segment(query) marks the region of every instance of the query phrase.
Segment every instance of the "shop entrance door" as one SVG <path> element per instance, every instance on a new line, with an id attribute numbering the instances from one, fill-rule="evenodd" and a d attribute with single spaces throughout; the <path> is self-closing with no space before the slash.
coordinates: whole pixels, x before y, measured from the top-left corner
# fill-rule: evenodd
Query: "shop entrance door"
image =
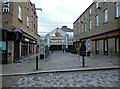
<path id="1" fill-rule="evenodd" d="M 106 38 L 104 41 L 104 55 L 108 55 L 108 40 Z"/>
<path id="2" fill-rule="evenodd" d="M 19 42 L 14 42 L 14 60 L 15 64 L 17 62 L 19 62 Z"/>
<path id="3" fill-rule="evenodd" d="M 96 46 L 95 44 L 96 50 L 96 54 L 99 54 L 99 41 L 97 41 L 95 42 Z"/>

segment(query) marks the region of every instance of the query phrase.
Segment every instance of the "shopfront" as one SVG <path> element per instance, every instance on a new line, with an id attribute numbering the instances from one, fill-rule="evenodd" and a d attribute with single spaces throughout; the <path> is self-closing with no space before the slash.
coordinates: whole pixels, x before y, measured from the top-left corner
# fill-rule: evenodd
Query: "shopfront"
<path id="1" fill-rule="evenodd" d="M 31 54 L 34 54 L 34 45 L 36 45 L 37 41 L 31 39 L 27 37 L 23 36 L 22 38 L 21 45 L 21 58 L 23 58 Z"/>

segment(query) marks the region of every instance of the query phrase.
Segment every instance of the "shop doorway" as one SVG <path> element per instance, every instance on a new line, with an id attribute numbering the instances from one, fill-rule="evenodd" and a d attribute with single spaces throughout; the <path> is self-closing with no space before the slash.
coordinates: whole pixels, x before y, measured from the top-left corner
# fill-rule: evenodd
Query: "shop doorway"
<path id="1" fill-rule="evenodd" d="M 15 64 L 17 62 L 19 62 L 19 42 L 14 42 L 14 60 Z"/>
<path id="2" fill-rule="evenodd" d="M 104 55 L 108 55 L 108 40 L 106 38 L 104 41 Z"/>
<path id="3" fill-rule="evenodd" d="M 96 49 L 95 47 L 96 50 L 96 54 L 99 54 L 99 41 L 96 41 L 95 44 Z"/>

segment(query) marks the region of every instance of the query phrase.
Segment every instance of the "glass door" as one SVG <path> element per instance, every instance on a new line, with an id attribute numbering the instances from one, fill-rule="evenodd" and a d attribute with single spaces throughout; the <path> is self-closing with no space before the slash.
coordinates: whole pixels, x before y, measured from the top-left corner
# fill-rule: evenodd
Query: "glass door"
<path id="1" fill-rule="evenodd" d="M 108 55 L 108 40 L 106 38 L 104 41 L 104 55 Z"/>
<path id="2" fill-rule="evenodd" d="M 96 44 L 95 48 L 96 46 L 96 54 L 99 54 L 99 41 L 96 41 L 95 46 Z"/>

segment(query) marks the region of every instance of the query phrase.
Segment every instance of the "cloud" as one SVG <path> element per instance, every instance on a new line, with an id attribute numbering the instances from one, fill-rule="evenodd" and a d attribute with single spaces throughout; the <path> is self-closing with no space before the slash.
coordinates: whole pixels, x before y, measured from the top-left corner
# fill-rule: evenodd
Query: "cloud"
<path id="1" fill-rule="evenodd" d="M 89 5 L 94 1 L 92 0 L 31 0 L 32 3 L 36 3 L 35 4 L 37 8 L 42 8 L 43 11 L 42 12 L 38 11 L 37 10 L 38 19 L 39 17 L 38 24 L 38 31 L 41 32 L 48 32 L 53 30 L 58 27 L 63 27 L 61 26 L 66 25 L 70 28 L 73 28 L 73 23 L 82 13 L 85 9 L 88 9 L 86 8 L 90 6 Z"/>

